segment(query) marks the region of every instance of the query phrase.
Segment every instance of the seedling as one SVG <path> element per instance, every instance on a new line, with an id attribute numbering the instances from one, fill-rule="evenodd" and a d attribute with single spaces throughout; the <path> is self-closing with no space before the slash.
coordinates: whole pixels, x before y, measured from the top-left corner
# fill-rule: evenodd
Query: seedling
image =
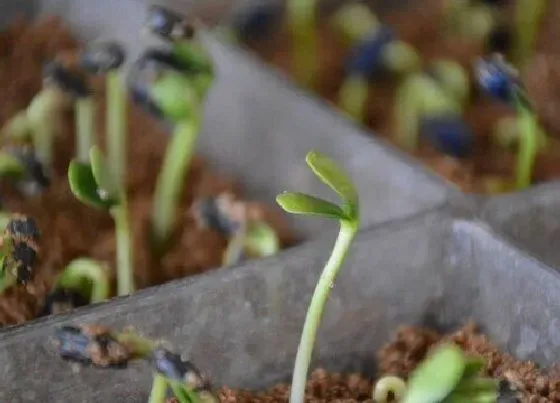
<path id="1" fill-rule="evenodd" d="M 69 70 L 58 61 L 54 61 L 45 66 L 45 76 L 47 80 L 75 100 L 76 142 L 76 159 L 84 164 L 88 164 L 88 157 L 90 149 L 94 143 L 95 135 L 95 105 L 91 91 L 84 77 L 77 73 Z"/>
<path id="2" fill-rule="evenodd" d="M 158 37 L 170 46 L 170 51 L 174 58 L 166 58 L 166 62 L 171 63 L 177 71 L 181 71 L 192 80 L 195 89 L 201 100 L 205 99 L 206 95 L 214 80 L 214 68 L 212 58 L 203 45 L 199 37 L 198 32 L 194 22 L 189 21 L 186 17 L 181 15 L 161 6 L 151 6 L 148 11 L 148 19 L 146 24 L 147 30 Z"/>
<path id="3" fill-rule="evenodd" d="M 193 27 L 179 16 L 163 8 L 155 6 L 150 9 L 148 28 L 172 44 L 172 51 L 153 49 L 147 51 L 135 63 L 130 74 L 129 87 L 135 101 L 155 117 L 170 122 L 174 125 L 173 134 L 166 151 L 156 186 L 151 221 L 152 239 L 155 255 L 159 257 L 164 253 L 172 235 L 177 208 L 202 122 L 202 110 L 204 101 L 213 79 L 213 69 L 210 57 L 196 39 Z"/>
<path id="4" fill-rule="evenodd" d="M 437 148 L 447 154 L 457 157 L 463 157 L 469 154 L 472 146 L 472 134 L 462 118 L 462 111 L 469 96 L 469 88 L 470 84 L 466 73 L 460 65 L 448 60 L 435 61 L 428 71 L 412 75 L 401 84 L 397 91 L 395 106 L 396 143 L 410 152 L 414 152 L 418 148 L 419 134 L 423 135 Z"/>
<path id="5" fill-rule="evenodd" d="M 86 89 L 75 83 L 77 77 L 69 73 L 57 62 L 51 62 L 45 66 L 43 73 L 44 83 L 43 89 L 34 97 L 26 109 L 18 113 L 6 123 L 1 132 L 9 139 L 19 143 L 32 142 L 37 161 L 43 166 L 44 174 L 48 176 L 52 168 L 53 156 L 53 146 L 58 128 L 60 112 L 67 106 L 69 98 L 66 92 L 71 89 L 79 91 Z"/>
<path id="6" fill-rule="evenodd" d="M 192 363 L 184 360 L 178 355 L 160 347 L 156 343 L 130 332 L 115 332 L 106 327 L 97 325 L 85 325 L 81 326 L 64 326 L 56 330 L 59 354 L 64 360 L 87 366 L 94 366 L 100 368 L 109 368 L 126 369 L 131 360 L 143 360 L 149 363 L 155 373 L 149 403 L 166 403 L 169 390 L 180 403 L 216 403 L 217 401 L 211 390 L 211 386 L 208 381 Z"/>
<path id="7" fill-rule="evenodd" d="M 359 122 L 364 122 L 367 99 L 369 95 L 369 85 L 370 79 L 383 77 L 387 73 L 402 76 L 409 74 L 419 68 L 421 62 L 418 54 L 411 46 L 397 39 L 392 29 L 386 26 L 375 27 L 373 31 L 355 45 L 350 58 L 346 66 L 346 77 L 339 92 L 339 105 L 350 117 Z"/>
<path id="8" fill-rule="evenodd" d="M 532 174 L 539 146 L 539 128 L 536 115 L 524 87 L 519 78 L 518 72 L 504 60 L 503 56 L 494 54 L 489 57 L 478 61 L 475 69 L 480 87 L 493 97 L 513 107 L 517 114 L 519 141 L 515 179 L 515 186 L 517 190 L 521 190 L 531 185 Z"/>
<path id="9" fill-rule="evenodd" d="M 126 124 L 127 108 L 126 92 L 119 73 L 119 69 L 125 61 L 126 54 L 124 48 L 118 43 L 111 42 L 95 44 L 88 49 L 81 55 L 80 65 L 87 71 L 91 73 L 106 76 L 106 92 L 107 96 L 106 109 L 106 145 L 108 162 L 116 179 L 120 184 L 124 184 L 125 180 L 126 164 L 126 135 L 127 129 Z"/>
<path id="10" fill-rule="evenodd" d="M 116 262 L 118 295 L 126 295 L 131 293 L 135 290 L 133 277 L 132 260 L 133 254 L 126 193 L 125 188 L 116 179 L 105 157 L 97 146 L 93 146 L 90 152 L 90 164 L 84 164 L 75 159 L 69 165 L 68 175 L 70 187 L 76 198 L 85 204 L 95 208 L 104 210 L 109 212 L 113 218 L 115 223 L 116 247 L 117 253 Z"/>
<path id="11" fill-rule="evenodd" d="M 540 24 L 548 5 L 547 0 L 515 0 L 515 14 L 514 18 L 515 30 L 515 43 L 513 59 L 518 68 L 523 68 L 527 62 L 532 56 L 536 43 L 538 31 Z"/>
<path id="12" fill-rule="evenodd" d="M 453 343 L 443 343 L 416 368 L 410 376 L 408 386 L 399 378 L 391 376 L 380 379 L 376 385 L 373 393 L 376 403 L 384 403 L 389 401 L 389 395 L 392 394 L 398 403 L 440 403 L 463 402 L 495 403 L 498 398 L 498 382 L 490 378 L 483 377 L 479 375 L 484 363 L 480 359 L 466 357 L 462 350 Z"/>
<path id="13" fill-rule="evenodd" d="M 318 0 L 288 0 L 286 3 L 286 16 L 288 28 L 291 34 L 293 58 L 293 65 L 292 70 L 297 82 L 304 87 L 312 89 L 315 83 L 314 80 L 318 70 L 317 62 L 318 58 L 317 31 L 318 23 L 317 25 Z"/>
<path id="14" fill-rule="evenodd" d="M 48 296 L 41 316 L 59 313 L 69 311 L 80 306 L 101 302 L 109 298 L 109 289 L 108 269 L 105 264 L 89 259 L 82 258 L 73 260 L 59 277 L 52 292 Z"/>
<path id="15" fill-rule="evenodd" d="M 17 214 L 13 214 L 7 223 L 3 236 L 0 239 L 0 294 L 9 287 L 16 285 L 24 285 L 32 279 L 34 274 L 34 268 L 39 250 L 39 241 L 40 235 L 36 223 L 32 218 Z"/>
<path id="16" fill-rule="evenodd" d="M 317 284 L 307 313 L 296 357 L 292 381 L 290 403 L 303 403 L 304 399 L 307 375 L 317 332 L 327 298 L 348 252 L 350 245 L 358 230 L 359 224 L 359 201 L 357 191 L 345 172 L 333 161 L 327 157 L 315 151 L 310 151 L 306 157 L 306 161 L 313 172 L 319 179 L 333 190 L 343 199 L 340 206 L 316 197 L 301 193 L 284 193 L 277 196 L 277 201 L 280 206 L 289 213 L 311 215 L 339 220 L 340 226 L 340 231 L 329 259 L 325 266 Z"/>
<path id="17" fill-rule="evenodd" d="M 227 266 L 238 263 L 245 258 L 262 257 L 272 256 L 277 253 L 280 247 L 278 238 L 275 232 L 266 222 L 249 217 L 248 210 L 246 203 L 238 200 L 230 193 L 223 193 L 213 197 L 205 197 L 194 202 L 192 206 L 192 212 L 198 227 L 212 229 L 228 239 L 228 247 L 223 258 L 223 264 Z"/>

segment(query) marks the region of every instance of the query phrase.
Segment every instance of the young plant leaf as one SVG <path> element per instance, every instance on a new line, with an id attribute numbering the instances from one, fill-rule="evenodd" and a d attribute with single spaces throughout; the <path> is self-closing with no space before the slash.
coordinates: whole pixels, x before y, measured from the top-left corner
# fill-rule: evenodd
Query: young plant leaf
<path id="1" fill-rule="evenodd" d="M 279 240 L 277 235 L 273 229 L 267 224 L 263 222 L 255 222 L 250 224 L 245 240 L 245 248 L 249 256 L 260 257 L 265 257 L 275 255 L 279 249 Z"/>
<path id="2" fill-rule="evenodd" d="M 464 372 L 466 364 L 465 358 L 463 353 L 459 347 L 451 343 L 441 346 L 431 355 L 422 362 L 411 375 L 408 385 L 408 389 L 402 403 L 429 403 L 440 402 L 448 396 L 454 389 L 460 381 Z"/>
<path id="3" fill-rule="evenodd" d="M 339 206 L 325 200 L 312 196 L 301 193 L 284 192 L 276 197 L 277 203 L 286 211 L 293 214 L 305 214 L 337 219 L 347 219 L 349 218 Z"/>
<path id="4" fill-rule="evenodd" d="M 106 193 L 106 198 L 116 201 L 120 200 L 120 191 L 119 186 L 114 176 L 106 159 L 98 146 L 93 146 L 90 151 L 91 169 L 99 190 Z"/>
<path id="5" fill-rule="evenodd" d="M 68 176 L 70 187 L 73 194 L 83 203 L 98 209 L 109 210 L 112 206 L 116 204 L 115 201 L 101 196 L 99 190 L 97 183 L 90 165 L 84 164 L 74 160 L 69 164 Z"/>
<path id="6" fill-rule="evenodd" d="M 306 157 L 306 162 L 317 177 L 324 183 L 336 192 L 344 201 L 349 208 L 348 213 L 352 216 L 357 213 L 358 203 L 358 194 L 354 186 L 346 173 L 332 160 L 326 156 L 316 151 L 310 151 Z"/>

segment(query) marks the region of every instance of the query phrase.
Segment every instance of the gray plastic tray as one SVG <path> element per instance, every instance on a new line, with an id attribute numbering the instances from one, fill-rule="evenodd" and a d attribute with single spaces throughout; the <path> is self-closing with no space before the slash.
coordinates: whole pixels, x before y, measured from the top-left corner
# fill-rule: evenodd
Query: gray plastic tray
<path id="1" fill-rule="evenodd" d="M 258 388 L 286 379 L 291 369 L 307 304 L 317 277 L 331 247 L 330 240 L 318 240 L 270 259 L 250 263 L 232 270 L 222 269 L 193 278 L 177 281 L 99 306 L 87 307 L 69 315 L 35 322 L 0 335 L 0 396 L 2 401 L 17 402 L 42 401 L 63 402 L 145 402 L 150 386 L 151 373 L 146 365 L 134 365 L 127 371 L 79 369 L 57 358 L 52 339 L 54 327 L 64 324 L 101 323 L 121 328 L 132 324 L 143 335 L 164 340 L 211 374 L 215 384 Z M 521 358 L 534 359 L 543 364 L 553 363 L 560 353 L 558 274 L 520 253 L 492 235 L 483 225 L 453 218 L 447 211 L 435 211 L 362 232 L 357 238 L 348 261 L 335 284 L 328 302 L 319 335 L 314 364 L 341 371 L 354 370 L 373 372 L 374 351 L 389 338 L 400 324 L 427 324 L 442 329 L 451 329 L 472 318 L 479 323 L 496 343 Z"/>

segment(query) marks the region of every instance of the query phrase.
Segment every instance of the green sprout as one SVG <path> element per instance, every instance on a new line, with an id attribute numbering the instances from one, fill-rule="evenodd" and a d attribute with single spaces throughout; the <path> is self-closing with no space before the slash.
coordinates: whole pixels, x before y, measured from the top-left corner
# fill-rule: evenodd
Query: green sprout
<path id="1" fill-rule="evenodd" d="M 395 103 L 396 143 L 405 149 L 411 152 L 415 151 L 418 147 L 421 117 L 438 115 L 461 116 L 469 91 L 469 82 L 466 74 L 461 67 L 449 61 L 442 61 L 435 64 L 433 75 L 429 75 L 423 72 L 411 75 L 401 84 L 397 90 Z"/>
<path id="2" fill-rule="evenodd" d="M 277 253 L 280 248 L 280 242 L 274 229 L 261 219 L 250 217 L 246 201 L 238 200 L 231 192 L 224 192 L 215 196 L 200 198 L 192 204 L 191 211 L 198 227 L 214 230 L 228 240 L 228 245 L 222 260 L 224 266 L 236 264 L 246 258 L 256 258 L 272 256 Z"/>
<path id="3" fill-rule="evenodd" d="M 178 207 L 190 163 L 192 159 L 201 124 L 200 100 L 194 91 L 192 80 L 179 73 L 173 72 L 168 72 L 152 86 L 152 94 L 165 115 L 176 121 L 175 126 L 165 153 L 161 169 L 156 184 L 151 220 L 152 237 L 156 253 L 163 253 L 172 234 Z"/>
<path id="4" fill-rule="evenodd" d="M 480 87 L 496 99 L 510 106 L 515 110 L 518 127 L 518 148 L 515 178 L 515 189 L 520 190 L 524 189 L 531 184 L 532 175 L 539 147 L 542 142 L 542 131 L 539 127 L 538 120 L 533 106 L 519 77 L 518 71 L 506 62 L 502 55 L 494 54 L 487 58 L 478 60 L 475 70 Z"/>
<path id="5" fill-rule="evenodd" d="M 330 290 L 345 259 L 351 244 L 358 230 L 359 224 L 359 201 L 356 189 L 346 174 L 336 163 L 325 156 L 315 151 L 310 151 L 306 157 L 306 161 L 313 172 L 319 179 L 333 190 L 343 199 L 340 206 L 316 197 L 301 193 L 284 193 L 277 196 L 277 201 L 280 206 L 289 213 L 310 215 L 340 220 L 340 231 L 330 257 L 323 270 L 315 289 L 306 317 L 296 357 L 292 381 L 290 403 L 304 403 L 306 381 L 317 331 Z"/>
<path id="6" fill-rule="evenodd" d="M 532 55 L 536 44 L 539 26 L 548 6 L 547 0 L 515 0 L 515 14 L 514 19 L 515 23 L 515 39 L 513 60 L 518 68 L 523 68 Z"/>
<path id="7" fill-rule="evenodd" d="M 318 59 L 317 28 L 317 22 L 318 0 L 288 0 L 286 5 L 287 21 L 292 40 L 293 58 L 293 73 L 298 83 L 307 88 L 313 88 L 318 68 L 317 63 Z"/>
<path id="8" fill-rule="evenodd" d="M 449 403 L 466 402 L 495 403 L 498 398 L 498 382 L 490 378 L 483 377 L 479 375 L 484 365 L 483 361 L 478 358 L 467 357 L 459 347 L 452 343 L 442 343 L 423 361 L 419 365 L 410 376 L 408 385 L 398 378 L 391 376 L 380 379 L 374 389 L 374 398 L 377 403 L 386 403 L 392 393 L 398 403 Z"/>
<path id="9" fill-rule="evenodd" d="M 104 210 L 110 213 L 115 223 L 116 247 L 117 253 L 116 262 L 118 295 L 126 295 L 135 291 L 132 265 L 133 255 L 126 191 L 122 184 L 117 181 L 105 157 L 96 145 L 90 151 L 89 157 L 90 163 L 86 165 L 75 159 L 69 165 L 68 175 L 70 187 L 76 198 L 85 204 L 95 208 Z"/>
<path id="10" fill-rule="evenodd" d="M 46 173 L 49 174 L 52 168 L 54 143 L 58 127 L 59 115 L 66 106 L 68 100 L 65 94 L 55 85 L 48 83 L 47 82 L 43 89 L 32 99 L 27 108 L 13 116 L 5 125 L 2 130 L 3 135 L 8 139 L 19 142 L 32 142 L 37 158 L 41 163 L 45 169 Z"/>
<path id="11" fill-rule="evenodd" d="M 369 79 L 382 77 L 387 73 L 402 78 L 419 69 L 421 61 L 417 51 L 410 45 L 396 38 L 394 33 L 388 26 L 372 24 L 370 32 L 362 32 L 362 28 L 357 29 L 362 35 L 357 42 L 346 67 L 347 76 L 340 89 L 338 102 L 342 110 L 350 117 L 359 122 L 364 122 L 366 111 L 367 100 L 370 95 Z"/>
<path id="12" fill-rule="evenodd" d="M 147 29 L 170 44 L 171 52 L 166 52 L 155 49 L 149 50 L 136 62 L 131 75 L 131 89 L 135 100 L 156 117 L 171 122 L 174 126 L 173 133 L 166 150 L 156 185 L 151 220 L 153 251 L 157 257 L 161 256 L 167 248 L 173 232 L 176 214 L 189 166 L 193 156 L 196 142 L 202 123 L 203 104 L 214 79 L 214 70 L 212 57 L 204 47 L 193 25 L 183 16 L 161 6 L 153 6 L 148 10 Z M 141 74 L 149 74 L 148 82 L 142 81 Z"/>
<path id="13" fill-rule="evenodd" d="M 56 333 L 58 348 L 58 354 L 65 360 L 84 365 L 92 365 L 99 368 L 105 368 L 126 369 L 129 362 L 136 360 L 143 360 L 151 365 L 154 376 L 149 403 L 166 403 L 170 392 L 180 403 L 214 403 L 218 402 L 207 379 L 193 363 L 182 359 L 180 355 L 160 347 L 157 343 L 138 335 L 131 331 L 116 332 L 102 325 L 92 325 L 70 326 L 66 325 L 56 329 Z"/>
<path id="14" fill-rule="evenodd" d="M 108 269 L 106 264 L 90 259 L 84 258 L 79 258 L 70 262 L 58 279 L 55 288 L 70 289 L 78 291 L 84 295 L 88 295 L 91 303 L 96 303 L 101 302 L 109 298 L 110 292 L 110 288 L 108 276 Z"/>

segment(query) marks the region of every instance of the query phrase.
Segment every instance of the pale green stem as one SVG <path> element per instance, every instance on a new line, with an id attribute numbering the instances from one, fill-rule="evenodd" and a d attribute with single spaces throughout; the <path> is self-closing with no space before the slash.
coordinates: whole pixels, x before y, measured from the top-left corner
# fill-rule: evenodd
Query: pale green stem
<path id="1" fill-rule="evenodd" d="M 402 84 L 397 90 L 394 106 L 396 125 L 397 129 L 395 134 L 396 136 L 396 143 L 408 151 L 414 151 L 418 146 L 418 139 L 420 112 L 420 108 L 418 100 L 418 92 L 414 90 L 417 79 L 413 77 Z"/>
<path id="2" fill-rule="evenodd" d="M 177 124 L 167 147 L 166 151 L 155 189 L 154 200 L 151 221 L 152 219 L 152 229 L 157 248 L 162 247 L 168 240 L 171 235 L 181 194 L 185 184 L 185 180 L 192 157 L 194 153 L 195 145 L 200 127 L 200 117 L 196 114 L 193 120 L 182 121 Z"/>
<path id="3" fill-rule="evenodd" d="M 535 116 L 532 111 L 523 106 L 518 106 L 519 123 L 520 127 L 519 132 L 519 147 L 517 159 L 516 178 L 516 186 L 518 190 L 526 189 L 531 183 L 532 174 L 538 149 L 538 124 Z"/>
<path id="4" fill-rule="evenodd" d="M 95 143 L 95 101 L 90 97 L 78 98 L 75 105 L 76 111 L 76 159 L 81 163 L 85 164 L 89 163 L 89 154 L 90 150 Z"/>
<path id="5" fill-rule="evenodd" d="M 131 294 L 135 291 L 132 261 L 133 263 L 132 236 L 129 221 L 129 215 L 125 196 L 120 204 L 111 209 L 111 214 L 115 223 L 116 247 L 117 290 L 119 296 Z"/>
<path id="6" fill-rule="evenodd" d="M 515 6 L 515 31 L 516 39 L 514 59 L 516 65 L 519 69 L 523 68 L 525 63 L 530 60 L 536 44 L 539 26 L 542 18 L 547 8 L 547 0 L 517 0 Z"/>
<path id="7" fill-rule="evenodd" d="M 73 288 L 80 287 L 82 280 L 86 279 L 90 281 L 92 286 L 91 296 L 90 299 L 91 303 L 97 303 L 108 299 L 110 294 L 109 282 L 107 275 L 107 270 L 103 264 L 90 259 L 76 259 L 69 264 L 60 278 L 57 285 L 64 288 Z"/>
<path id="8" fill-rule="evenodd" d="M 8 237 L 4 237 L 2 244 L 0 247 L 0 268 L 2 271 L 0 278 L 0 295 L 7 289 L 16 284 L 17 280 L 16 273 L 13 272 L 13 268 L 6 264 L 6 259 L 11 259 L 11 255 L 13 252 L 13 246 L 12 242 Z"/>
<path id="9" fill-rule="evenodd" d="M 406 392 L 406 385 L 404 381 L 400 378 L 393 376 L 387 376 L 380 379 L 375 385 L 373 393 L 374 401 L 377 403 L 385 403 L 389 401 L 388 397 L 390 393 L 392 393 L 395 401 L 399 403 L 404 396 Z"/>
<path id="10" fill-rule="evenodd" d="M 288 0 L 286 5 L 287 9 L 287 20 L 292 36 L 293 62 L 293 73 L 298 83 L 303 86 L 309 88 L 313 88 L 315 76 L 317 72 L 318 51 L 316 30 L 317 30 L 316 14 L 317 10 L 317 0 Z"/>
<path id="11" fill-rule="evenodd" d="M 53 151 L 56 132 L 56 125 L 59 117 L 58 115 L 64 103 L 64 96 L 59 90 L 51 87 L 46 87 L 41 92 L 36 95 L 27 108 L 27 127 L 31 132 L 34 149 L 39 160 L 48 171 L 52 170 L 53 155 Z M 23 121 L 20 121 L 20 129 L 24 129 L 22 126 Z"/>
<path id="12" fill-rule="evenodd" d="M 366 107 L 369 94 L 369 87 L 367 79 L 360 75 L 351 75 L 344 80 L 339 93 L 339 100 L 338 102 L 340 107 L 349 117 L 358 122 L 363 123 L 366 117 Z"/>
<path id="13" fill-rule="evenodd" d="M 155 374 L 153 380 L 152 387 L 149 399 L 149 403 L 165 403 L 166 400 L 168 384 L 166 378 L 159 374 Z"/>
<path id="14" fill-rule="evenodd" d="M 363 39 L 369 35 L 375 35 L 376 30 L 380 28 L 381 24 L 377 18 L 365 4 L 357 3 L 350 3 L 340 7 L 337 11 L 331 18 L 330 24 L 342 35 L 349 46 Z"/>
<path id="15" fill-rule="evenodd" d="M 320 323 L 325 305 L 331 289 L 347 254 L 351 243 L 357 232 L 357 227 L 356 223 L 351 221 L 341 220 L 341 227 L 331 255 L 323 270 L 312 297 L 307 313 L 296 357 L 291 387 L 290 403 L 303 403 L 305 396 L 305 388 L 314 345 L 318 328 Z"/>
<path id="16" fill-rule="evenodd" d="M 33 145 L 37 159 L 41 162 L 43 166 L 49 174 L 52 168 L 54 143 L 55 131 L 52 124 L 53 122 L 46 118 L 44 123 L 34 128 L 33 133 Z"/>
<path id="17" fill-rule="evenodd" d="M 106 136 L 108 160 L 111 168 L 119 186 L 124 186 L 125 180 L 127 155 L 126 157 L 127 127 L 127 113 L 126 94 L 118 70 L 114 70 L 107 73 L 107 121 Z"/>

